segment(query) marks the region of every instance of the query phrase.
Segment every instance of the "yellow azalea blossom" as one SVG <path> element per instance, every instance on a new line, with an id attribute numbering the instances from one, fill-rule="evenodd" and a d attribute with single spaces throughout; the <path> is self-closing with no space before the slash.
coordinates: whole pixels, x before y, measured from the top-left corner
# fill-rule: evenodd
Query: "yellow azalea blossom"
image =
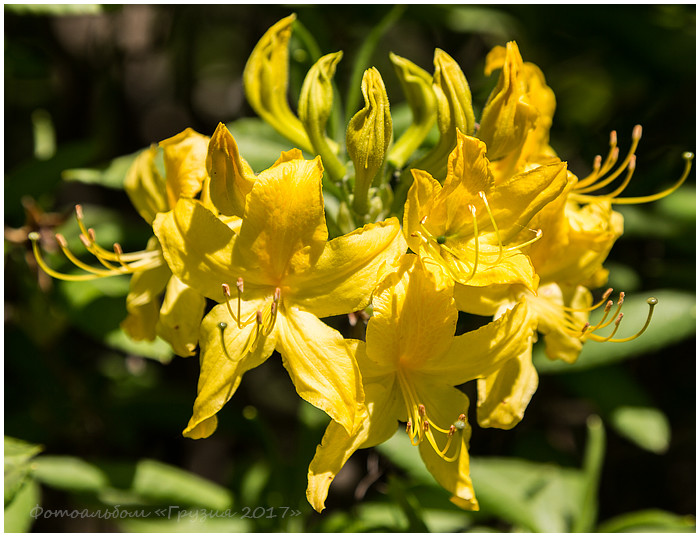
<path id="1" fill-rule="evenodd" d="M 157 216 L 154 227 L 170 267 L 181 280 L 208 297 L 219 302 L 203 320 L 200 335 L 200 377 L 193 415 L 184 433 L 187 437 L 200 438 L 211 435 L 217 424 L 216 414 L 235 392 L 245 371 L 258 366 L 277 349 L 300 397 L 330 414 L 331 418 L 349 431 L 353 428 L 357 406 L 362 404 L 363 395 L 357 366 L 342 336 L 318 318 L 354 312 L 367 306 L 380 269 L 387 263 L 392 263 L 406 248 L 396 218 L 368 226 L 328 242 L 321 183 L 323 171 L 320 159 L 304 160 L 298 150 L 285 153 L 270 169 L 258 175 L 247 198 L 239 232 L 234 231 L 200 202 L 180 199 L 174 211 Z"/>
<path id="2" fill-rule="evenodd" d="M 58 242 L 69 260 L 86 273 L 76 275 L 62 274 L 52 270 L 43 260 L 35 241 L 33 247 L 38 261 L 49 275 L 61 279 L 80 281 L 123 274 L 131 275 L 130 288 L 126 301 L 128 315 L 120 326 L 134 340 L 152 340 L 158 335 L 169 343 L 177 355 L 186 356 L 194 354 L 198 338 L 199 326 L 204 312 L 205 300 L 200 294 L 185 285 L 170 271 L 165 262 L 157 239 L 152 237 L 144 251 L 124 253 L 118 243 L 111 252 L 98 245 L 94 230 L 85 227 L 81 206 L 76 206 L 76 213 L 81 232 L 80 238 L 84 246 L 101 264 L 102 268 L 95 268 L 79 260 L 68 248 L 64 237 L 57 235 Z M 150 225 L 158 214 L 169 211 L 180 198 L 191 198 L 199 195 L 207 181 L 205 161 L 209 139 L 189 128 L 179 134 L 161 142 L 165 172 L 164 178 L 156 166 L 157 147 L 153 146 L 139 154 L 127 173 L 125 189 L 137 211 Z"/>
<path id="3" fill-rule="evenodd" d="M 535 168 L 496 185 L 486 154 L 487 148 L 483 142 L 457 131 L 457 146 L 451 154 L 447 166 L 447 178 L 442 186 L 426 172 L 413 170 L 414 182 L 409 191 L 404 214 L 404 229 L 409 247 L 425 261 L 441 267 L 458 284 L 480 288 L 495 284 L 519 283 L 534 292 L 537 285 L 537 277 L 528 258 L 521 253 L 521 248 L 539 236 L 538 232 L 527 226 L 537 212 L 561 193 L 566 184 L 566 165 L 560 162 Z M 516 238 L 523 231 L 530 234 L 529 240 L 517 243 Z M 466 305 L 464 311 L 470 311 Z"/>
<path id="4" fill-rule="evenodd" d="M 483 377 L 498 369 L 506 360 L 523 352 L 528 345 L 533 326 L 523 307 L 517 305 L 499 319 L 477 330 L 454 337 L 458 313 L 452 297 L 452 281 L 441 271 L 432 271 L 413 254 L 406 254 L 400 261 L 397 268 L 385 276 L 378 286 L 373 299 L 373 315 L 367 326 L 366 343 L 354 341 L 354 349 L 361 372 L 365 392 L 366 410 L 358 411 L 356 430 L 351 434 L 336 423 L 330 423 L 309 467 L 307 497 L 312 506 L 319 512 L 324 509 L 330 484 L 355 449 L 376 446 L 396 433 L 398 422 L 405 422 L 412 444 L 417 446 L 427 468 L 439 483 L 452 494 L 452 502 L 465 509 L 479 509 L 469 474 L 469 442 L 471 430 L 466 419 L 469 403 L 467 396 L 454 386 Z"/>

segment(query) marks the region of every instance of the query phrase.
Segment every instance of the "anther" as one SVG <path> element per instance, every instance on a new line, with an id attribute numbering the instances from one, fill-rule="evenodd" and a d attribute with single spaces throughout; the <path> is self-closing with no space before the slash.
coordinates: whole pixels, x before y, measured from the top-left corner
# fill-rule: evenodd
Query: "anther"
<path id="1" fill-rule="evenodd" d="M 281 297 L 281 289 L 278 287 L 275 288 L 274 297 L 274 302 L 277 303 L 280 301 Z"/>
<path id="2" fill-rule="evenodd" d="M 593 168 L 596 172 L 600 169 L 602 162 L 602 156 L 600 155 L 596 155 L 596 156 L 594 159 Z"/>
<path id="3" fill-rule="evenodd" d="M 410 419 L 409 419 L 406 424 L 406 430 L 407 434 L 410 434 L 411 432 L 412 427 L 412 423 Z"/>
<path id="4" fill-rule="evenodd" d="M 628 169 L 631 173 L 632 172 L 635 170 L 636 166 L 636 155 L 632 155 L 630 158 L 630 161 L 628 165 Z"/>
<path id="5" fill-rule="evenodd" d="M 257 310 L 256 313 L 256 322 L 258 325 L 262 325 L 263 323 L 263 314 L 261 310 Z"/>
<path id="6" fill-rule="evenodd" d="M 424 225 L 427 220 L 428 216 L 426 215 L 422 217 L 419 223 L 422 225 Z"/>
<path id="7" fill-rule="evenodd" d="M 632 136 L 633 140 L 638 141 L 642 136 L 642 126 L 638 124 L 633 129 L 633 131 Z"/>
<path id="8" fill-rule="evenodd" d="M 428 421 L 426 420 L 424 421 L 423 422 L 423 430 L 427 432 L 429 430 L 430 426 Z"/>
<path id="9" fill-rule="evenodd" d="M 604 310 L 605 313 L 608 313 L 612 307 L 613 305 L 613 301 L 609 300 L 606 304 Z"/>
<path id="10" fill-rule="evenodd" d="M 625 296 L 625 294 L 624 292 L 620 292 L 619 298 L 617 304 L 619 306 L 623 304 Z"/>
<path id="11" fill-rule="evenodd" d="M 80 204 L 76 204 L 75 208 L 76 216 L 79 220 L 82 220 L 83 218 L 83 210 L 81 205 Z"/>
<path id="12" fill-rule="evenodd" d="M 614 129 L 610 134 L 610 146 L 614 146 L 613 147 L 617 145 L 617 133 Z"/>
<path id="13" fill-rule="evenodd" d="M 88 231 L 88 235 L 90 239 L 93 243 L 96 242 L 96 236 L 95 232 L 93 228 L 90 228 L 86 231 Z"/>
<path id="14" fill-rule="evenodd" d="M 590 327 L 590 323 L 588 322 L 586 322 L 581 330 L 581 335 L 586 334 L 587 331 Z"/>
<path id="15" fill-rule="evenodd" d="M 602 296 L 602 299 L 605 300 L 612 294 L 613 290 L 613 288 L 608 288 Z"/>
<path id="16" fill-rule="evenodd" d="M 79 236 L 79 238 L 85 248 L 88 249 L 91 247 L 91 243 L 85 235 L 81 233 Z"/>
<path id="17" fill-rule="evenodd" d="M 222 285 L 222 289 L 225 296 L 225 297 L 229 298 L 231 297 L 230 288 L 228 284 L 224 283 Z"/>
<path id="18" fill-rule="evenodd" d="M 56 240 L 59 244 L 61 248 L 67 248 L 68 244 L 65 238 L 62 234 L 56 232 L 55 236 Z"/>
<path id="19" fill-rule="evenodd" d="M 466 420 L 466 415 L 462 413 L 458 417 L 458 421 L 465 422 Z"/>
<path id="20" fill-rule="evenodd" d="M 419 404 L 418 407 L 418 412 L 421 417 L 422 417 L 426 415 L 426 410 L 424 405 L 423 404 Z"/>
<path id="21" fill-rule="evenodd" d="M 241 295 L 244 291 L 244 281 L 242 277 L 238 277 L 236 284 L 238 290 Z"/>
<path id="22" fill-rule="evenodd" d="M 114 243 L 113 247 L 114 251 L 117 256 L 121 256 L 123 253 L 123 251 L 121 245 L 118 243 Z"/>
<path id="23" fill-rule="evenodd" d="M 448 432 L 448 436 L 453 436 L 455 432 L 458 429 L 454 426 L 456 425 L 450 425 Z"/>
<path id="24" fill-rule="evenodd" d="M 622 313 L 620 313 L 615 321 L 615 325 L 618 326 L 621 322 L 624 314 Z"/>

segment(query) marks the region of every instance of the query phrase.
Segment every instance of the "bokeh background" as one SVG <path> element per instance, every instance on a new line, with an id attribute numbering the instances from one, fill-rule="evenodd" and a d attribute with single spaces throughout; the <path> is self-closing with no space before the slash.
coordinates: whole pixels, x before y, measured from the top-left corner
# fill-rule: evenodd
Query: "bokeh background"
<path id="1" fill-rule="evenodd" d="M 123 316 L 128 279 L 77 285 L 53 281 L 37 270 L 26 234 L 39 230 L 49 251 L 54 228 L 77 237 L 71 211 L 81 202 L 100 236 L 133 250 L 142 248 L 151 233 L 119 187 L 132 153 L 190 127 L 209 136 L 220 121 L 229 124 L 245 155 L 258 171 L 275 161 L 286 143 L 260 125 L 244 98 L 241 76 L 248 54 L 268 27 L 294 11 L 322 53 L 345 51 L 335 81 L 345 93 L 362 46 L 377 26 L 384 29 L 368 62 L 382 72 L 393 110 L 401 111 L 403 97 L 387 55 L 391 50 L 430 71 L 436 46 L 456 58 L 471 84 L 477 117 L 497 78 L 483 76 L 484 56 L 494 46 L 516 39 L 524 58 L 539 65 L 558 98 L 551 143 L 575 174 L 585 177 L 596 154 L 607 152 L 609 130 L 617 130 L 623 153 L 637 122 L 645 127 L 630 195 L 651 194 L 669 186 L 682 172 L 681 153 L 695 150 L 695 5 L 578 6 L 433 6 L 345 5 L 290 6 L 6 5 L 4 9 L 5 51 L 5 290 L 5 435 L 26 442 L 6 441 L 5 480 L 6 529 L 45 531 L 262 531 L 413 531 L 532 530 L 693 530 L 696 500 L 695 279 L 695 172 L 684 187 L 660 203 L 622 208 L 627 229 L 610 254 L 611 285 L 636 296 L 659 295 L 655 330 L 623 350 L 588 349 L 580 365 L 568 368 L 542 362 L 540 386 L 522 423 L 512 431 L 473 429 L 474 480 L 483 511 L 470 515 L 450 506 L 446 496 L 419 471 L 399 438 L 382 448 L 358 452 L 335 481 L 323 516 L 314 513 L 305 501 L 306 469 L 327 420 L 300 402 L 277 356 L 247 375 L 232 401 L 221 411 L 219 429 L 210 439 L 193 441 L 179 435 L 190 416 L 198 374 L 198 359 L 173 357 L 165 344 L 133 345 L 116 329 Z M 162 506 L 215 509 L 290 506 L 299 516 L 175 521 L 156 517 L 124 519 L 27 517 L 30 508 L 38 504 L 47 509 L 152 509 Z M 291 47 L 291 103 L 295 101 L 314 54 L 296 34 Z M 351 333 L 346 319 L 333 319 L 334 325 Z M 599 492 L 585 501 L 587 489 Z"/>

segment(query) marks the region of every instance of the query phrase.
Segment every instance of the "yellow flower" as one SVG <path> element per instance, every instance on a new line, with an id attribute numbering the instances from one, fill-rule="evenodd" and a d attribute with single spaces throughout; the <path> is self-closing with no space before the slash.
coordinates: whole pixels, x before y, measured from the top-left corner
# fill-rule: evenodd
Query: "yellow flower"
<path id="1" fill-rule="evenodd" d="M 76 214 L 81 233 L 80 238 L 87 251 L 101 263 L 102 267 L 96 268 L 82 262 L 68 249 L 67 241 L 60 235 L 55 236 L 62 250 L 71 262 L 86 273 L 82 274 L 61 274 L 48 267 L 41 255 L 34 239 L 33 246 L 37 260 L 48 274 L 59 279 L 81 281 L 125 274 L 132 275 L 126 304 L 128 315 L 120 326 L 133 340 L 153 339 L 158 335 L 170 343 L 175 353 L 182 356 L 193 355 L 197 344 L 199 326 L 204 312 L 205 300 L 200 294 L 185 285 L 171 273 L 162 256 L 160 245 L 155 237 L 150 238 L 146 249 L 140 252 L 123 253 L 120 244 L 114 244 L 114 251 L 109 251 L 98 244 L 94 231 L 84 225 L 82 207 L 76 205 Z M 188 128 L 179 134 L 161 142 L 166 177 L 161 175 L 156 164 L 157 147 L 153 146 L 139 154 L 127 173 L 125 189 L 137 211 L 151 225 L 157 214 L 169 211 L 180 198 L 191 198 L 198 195 L 207 181 L 205 162 L 209 138 Z"/>
<path id="2" fill-rule="evenodd" d="M 395 433 L 399 421 L 404 422 L 412 443 L 418 447 L 427 468 L 441 485 L 453 495 L 452 501 L 464 509 L 479 509 L 469 475 L 468 448 L 471 430 L 466 420 L 469 402 L 466 395 L 453 386 L 493 373 L 507 359 L 522 352 L 528 344 L 533 328 L 524 308 L 517 306 L 496 321 L 474 331 L 453 338 L 458 314 L 452 299 L 452 282 L 440 271 L 430 272 L 414 254 L 406 254 L 400 261 L 397 268 L 385 276 L 378 286 L 373 299 L 373 315 L 367 327 L 366 343 L 356 341 L 353 345 L 361 372 L 365 391 L 366 410 L 358 411 L 358 428 L 351 434 L 334 422 L 330 423 L 309 467 L 307 498 L 316 511 L 323 510 L 330 483 L 355 449 L 379 445 Z"/>
<path id="3" fill-rule="evenodd" d="M 284 153 L 271 168 L 259 173 L 247 198 L 240 230 L 236 232 L 200 203 L 192 200 L 181 200 L 172 212 L 157 216 L 154 228 L 170 267 L 177 276 L 204 295 L 219 302 L 203 320 L 200 335 L 200 356 L 201 372 L 193 415 L 183 434 L 193 438 L 207 437 L 216 429 L 216 414 L 234 393 L 246 371 L 259 365 L 277 348 L 300 396 L 323 410 L 348 431 L 352 430 L 357 404 L 364 400 L 357 366 L 342 336 L 318 318 L 348 313 L 365 308 L 382 266 L 393 261 L 405 248 L 398 221 L 394 219 L 371 225 L 328 242 L 321 185 L 323 171 L 320 159 L 303 160 L 299 151 Z"/>
<path id="4" fill-rule="evenodd" d="M 468 286 L 483 287 L 495 284 L 519 283 L 534 291 L 537 285 L 537 277 L 529 260 L 520 250 L 539 235 L 536 231 L 528 229 L 529 222 L 540 209 L 559 195 L 566 184 L 566 165 L 561 162 L 539 167 L 512 177 L 496 186 L 484 143 L 475 138 L 464 135 L 457 131 L 457 146 L 450 156 L 447 166 L 447 178 L 442 186 L 426 172 L 413 170 L 414 182 L 410 189 L 404 215 L 404 229 L 409 247 L 425 261 L 440 266 L 456 283 Z M 523 229 L 530 234 L 530 239 L 520 243 L 515 240 Z"/>
<path id="5" fill-rule="evenodd" d="M 270 27 L 253 49 L 244 69 L 243 79 L 247 100 L 255 112 L 281 134 L 305 151 L 312 152 L 313 148 L 302 123 L 289 107 L 287 99 L 287 92 L 289 80 L 288 66 L 289 46 L 292 30 L 292 24 L 297 16 L 292 14 Z"/>

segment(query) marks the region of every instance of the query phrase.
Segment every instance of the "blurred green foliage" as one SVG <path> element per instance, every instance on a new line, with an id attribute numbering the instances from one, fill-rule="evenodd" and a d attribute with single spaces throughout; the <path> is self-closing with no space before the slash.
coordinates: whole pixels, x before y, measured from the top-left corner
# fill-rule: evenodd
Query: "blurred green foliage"
<path id="1" fill-rule="evenodd" d="M 400 434 L 376 449 L 356 453 L 335 481 L 324 514 L 314 513 L 305 500 L 306 468 L 326 424 L 325 415 L 299 401 L 279 361 L 271 360 L 247 374 L 238 393 L 221 413 L 218 432 L 208 440 L 190 441 L 179 436 L 189 417 L 198 375 L 197 359 L 174 358 L 165 342 L 135 344 L 119 330 L 128 281 L 116 279 L 87 283 L 53 282 L 36 268 L 26 234 L 40 231 L 45 250 L 57 252 L 51 233 L 59 229 L 71 242 L 78 238 L 71 207 L 79 202 L 101 241 L 141 249 L 151 233 L 121 190 L 124 174 L 136 151 L 189 127 L 210 135 L 219 121 L 226 122 L 255 171 L 268 167 L 289 144 L 251 114 L 243 96 L 241 74 L 248 55 L 264 30 L 291 11 L 281 6 L 16 5 L 5 5 L 5 434 L 5 514 L 5 531 L 510 531 L 694 531 L 695 489 L 695 180 L 659 203 L 621 208 L 627 228 L 610 255 L 611 286 L 633 292 L 624 309 L 630 333 L 643 323 L 647 295 L 661 300 L 649 332 L 634 342 L 620 345 L 589 343 L 574 367 L 537 356 L 541 385 L 522 422 L 513 432 L 473 428 L 472 473 L 482 511 L 468 514 L 451 505 Z M 477 104 L 484 103 L 496 79 L 482 75 L 485 54 L 493 46 L 515 38 L 526 60 L 539 64 L 558 99 L 551 143 L 576 174 L 585 176 L 595 154 L 606 151 L 608 130 L 617 129 L 623 150 L 636 122 L 645 125 L 630 196 L 660 192 L 681 173 L 681 153 L 695 147 L 695 5 L 589 6 L 462 6 L 308 5 L 294 8 L 303 27 L 292 40 L 290 102 L 296 102 L 304 75 L 317 55 L 344 49 L 336 80 L 347 100 L 346 117 L 358 109 L 360 74 L 372 64 L 384 75 L 397 130 L 408 115 L 387 56 L 390 50 L 431 71 L 434 47 L 445 49 L 464 68 Z M 44 509 L 155 511 L 175 505 L 189 514 L 231 509 L 237 516 L 128 517 L 121 519 L 29 516 L 38 504 Z M 333 319 L 336 326 L 352 334 L 347 319 Z M 62 256 L 49 254 L 49 263 L 61 269 Z M 473 401 L 474 386 L 464 386 Z"/>

